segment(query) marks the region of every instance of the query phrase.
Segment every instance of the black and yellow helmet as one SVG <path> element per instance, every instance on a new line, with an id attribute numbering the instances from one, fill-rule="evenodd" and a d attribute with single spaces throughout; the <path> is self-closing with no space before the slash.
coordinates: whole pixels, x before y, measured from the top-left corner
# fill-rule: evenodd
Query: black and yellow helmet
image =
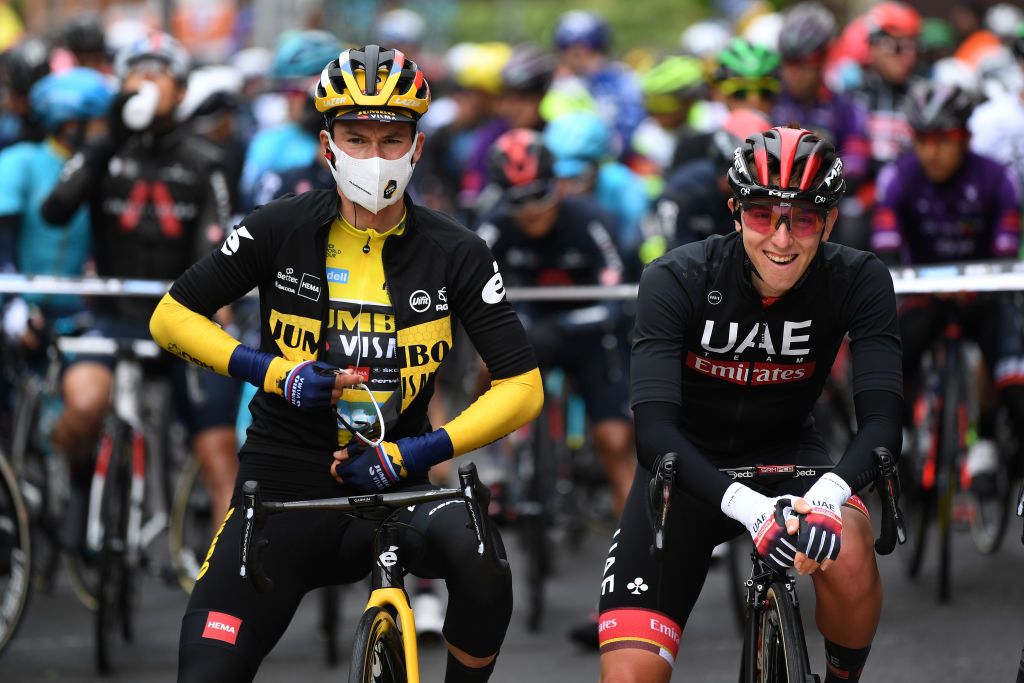
<path id="1" fill-rule="evenodd" d="M 420 67 L 398 50 L 388 50 L 373 44 L 360 48 L 344 50 L 322 70 L 315 92 L 316 110 L 323 114 L 328 128 L 333 120 L 367 120 L 391 122 L 415 122 L 428 110 L 431 100 L 429 86 Z M 367 78 L 368 73 L 375 74 L 375 78 Z"/>

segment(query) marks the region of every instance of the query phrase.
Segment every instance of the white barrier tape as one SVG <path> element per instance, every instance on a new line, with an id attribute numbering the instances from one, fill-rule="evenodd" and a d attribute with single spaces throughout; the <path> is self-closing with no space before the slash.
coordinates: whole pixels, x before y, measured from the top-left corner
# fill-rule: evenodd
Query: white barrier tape
<path id="1" fill-rule="evenodd" d="M 892 269 L 891 273 L 896 294 L 1010 291 L 1024 291 L 1024 262 L 1012 261 L 999 261 Z M 171 284 L 167 281 L 132 279 L 70 278 L 48 276 L 28 276 L 16 274 L 0 274 L 0 293 L 29 294 L 67 294 L 87 296 L 107 296 L 160 298 L 167 292 Z M 512 301 L 558 301 L 631 300 L 637 297 L 638 284 L 624 284 L 615 286 L 527 287 L 509 287 L 506 292 Z"/>
<path id="2" fill-rule="evenodd" d="M 120 344 L 130 344 L 131 354 L 140 358 L 155 358 L 160 355 L 161 349 L 155 342 L 148 340 L 134 340 L 123 342 L 111 338 L 82 336 L 80 337 L 61 337 L 57 339 L 57 345 L 62 353 L 90 354 L 101 355 L 116 355 Z"/>

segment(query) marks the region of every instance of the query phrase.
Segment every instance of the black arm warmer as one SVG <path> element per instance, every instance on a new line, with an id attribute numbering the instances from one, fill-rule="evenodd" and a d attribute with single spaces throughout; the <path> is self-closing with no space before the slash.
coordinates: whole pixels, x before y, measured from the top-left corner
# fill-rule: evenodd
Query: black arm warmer
<path id="1" fill-rule="evenodd" d="M 66 225 L 80 206 L 92 195 L 104 172 L 106 166 L 117 149 L 107 140 L 103 140 L 95 144 L 86 145 L 80 152 L 69 159 L 61 173 L 59 181 L 41 206 L 41 216 L 49 223 L 56 226 Z"/>
<path id="2" fill-rule="evenodd" d="M 681 489 L 693 495 L 717 509 L 732 481 L 701 454 L 679 429 L 679 406 L 663 402 L 646 402 L 634 406 L 634 415 L 637 453 L 640 464 L 650 471 L 654 471 L 661 456 L 672 451 L 679 455 L 679 471 L 677 483 Z"/>
<path id="3" fill-rule="evenodd" d="M 833 471 L 845 481 L 854 493 L 870 484 L 876 476 L 876 466 L 872 452 L 874 448 L 885 447 L 898 457 L 902 441 L 902 399 L 899 395 L 883 390 L 865 390 L 855 395 L 854 399 L 858 428 L 858 433 L 848 446 L 844 455 Z"/>

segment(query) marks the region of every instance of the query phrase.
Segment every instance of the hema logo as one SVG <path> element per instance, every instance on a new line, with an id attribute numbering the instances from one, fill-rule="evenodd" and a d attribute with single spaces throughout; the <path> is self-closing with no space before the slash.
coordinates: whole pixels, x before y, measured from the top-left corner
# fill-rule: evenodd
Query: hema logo
<path id="1" fill-rule="evenodd" d="M 241 619 L 225 613 L 210 611 L 207 617 L 202 637 L 209 639 L 218 640 L 233 645 L 236 643 L 238 632 L 242 623 Z"/>

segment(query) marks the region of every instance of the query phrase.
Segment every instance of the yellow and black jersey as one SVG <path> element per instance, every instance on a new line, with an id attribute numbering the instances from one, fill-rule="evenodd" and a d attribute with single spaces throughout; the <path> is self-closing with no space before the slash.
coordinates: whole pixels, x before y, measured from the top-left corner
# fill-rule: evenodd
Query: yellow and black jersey
<path id="1" fill-rule="evenodd" d="M 357 230 L 338 218 L 338 193 L 327 189 L 283 198 L 257 209 L 236 226 L 219 249 L 184 272 L 158 307 L 150 326 L 156 339 L 172 353 L 226 375 L 228 362 L 238 342 L 204 318 L 256 287 L 260 290 L 261 350 L 291 360 L 318 360 L 364 371 L 371 387 L 382 398 L 388 442 L 431 430 L 426 414 L 438 368 L 451 351 L 456 317 L 464 327 L 491 374 L 492 389 L 446 426 L 457 455 L 503 435 L 539 411 L 542 394 L 536 362 L 521 324 L 506 298 L 502 279 L 491 252 L 481 239 L 449 217 L 405 200 L 406 220 L 384 235 Z M 250 404 L 253 418 L 245 448 L 324 461 L 339 444 L 338 425 L 330 410 L 302 411 L 263 387 Z M 344 395 L 341 410 L 359 411 L 358 396 Z"/>

